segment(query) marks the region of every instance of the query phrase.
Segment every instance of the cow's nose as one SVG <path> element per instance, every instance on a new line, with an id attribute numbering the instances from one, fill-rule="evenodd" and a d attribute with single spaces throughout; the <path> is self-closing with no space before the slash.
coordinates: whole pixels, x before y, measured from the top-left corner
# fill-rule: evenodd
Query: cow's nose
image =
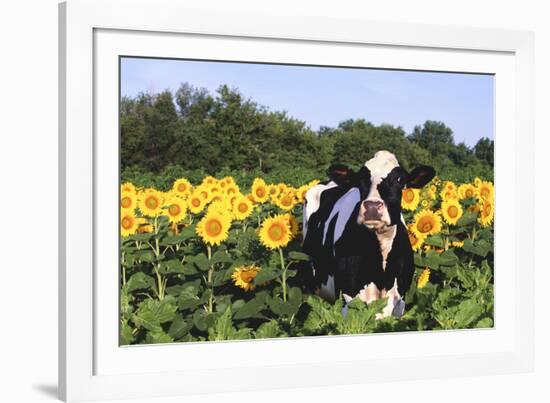
<path id="1" fill-rule="evenodd" d="M 383 202 L 378 200 L 367 200 L 363 202 L 363 204 L 366 210 L 378 210 L 382 208 L 383 206 Z"/>

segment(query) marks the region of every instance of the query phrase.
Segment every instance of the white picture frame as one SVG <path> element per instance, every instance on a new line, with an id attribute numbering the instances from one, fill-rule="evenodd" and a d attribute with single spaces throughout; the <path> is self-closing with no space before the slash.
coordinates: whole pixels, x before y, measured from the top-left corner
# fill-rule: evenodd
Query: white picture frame
<path id="1" fill-rule="evenodd" d="M 164 396 L 285 387 L 331 385 L 450 376 L 524 372 L 533 370 L 534 251 L 533 182 L 533 35 L 528 32 L 313 18 L 292 18 L 281 15 L 233 14 L 194 10 L 169 0 L 72 0 L 60 5 L 60 106 L 59 169 L 60 173 L 59 386 L 61 398 L 68 401 Z M 187 57 L 291 63 L 335 64 L 423 70 L 495 73 L 496 182 L 495 265 L 498 274 L 495 284 L 495 329 L 273 340 L 153 346 L 118 347 L 118 282 L 117 242 L 111 242 L 114 233 L 109 223 L 116 222 L 112 190 L 118 187 L 118 92 L 112 90 L 118 87 L 118 57 L 126 54 L 163 57 Z M 247 371 L 247 386 L 238 382 L 238 367 Z M 399 348 L 383 349 L 399 337 Z M 235 351 L 246 347 L 248 359 Z M 514 191 L 521 178 L 521 196 Z"/>

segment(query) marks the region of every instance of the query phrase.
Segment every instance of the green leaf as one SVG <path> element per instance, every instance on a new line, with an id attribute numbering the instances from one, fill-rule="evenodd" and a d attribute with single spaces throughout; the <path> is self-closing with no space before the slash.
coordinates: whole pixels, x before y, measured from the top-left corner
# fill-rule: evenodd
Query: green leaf
<path id="1" fill-rule="evenodd" d="M 136 234 L 132 235 L 129 237 L 127 238 L 129 239 L 137 241 L 147 241 L 153 238 L 155 234 L 151 233 L 145 233 L 143 234 Z"/>
<path id="2" fill-rule="evenodd" d="M 143 250 L 135 253 L 136 260 L 137 259 L 138 259 L 144 262 L 152 262 L 155 260 L 155 256 L 153 252 L 149 250 Z"/>
<path id="3" fill-rule="evenodd" d="M 228 307 L 225 312 L 216 319 L 213 327 L 208 328 L 208 339 L 212 341 L 223 340 L 228 340 L 234 332 L 234 330 L 232 326 L 231 309 L 232 308 Z"/>
<path id="4" fill-rule="evenodd" d="M 128 292 L 132 292 L 139 289 L 146 289 L 151 288 L 151 289 L 155 287 L 155 280 L 151 277 L 142 272 L 137 272 L 131 276 L 128 280 L 126 284 Z"/>
<path id="5" fill-rule="evenodd" d="M 136 325 L 141 326 L 151 331 L 157 331 L 162 330 L 160 325 L 173 319 L 177 308 L 176 305 L 171 302 L 167 302 L 166 299 L 161 301 L 154 299 L 146 299 L 141 302 L 137 311 L 136 312 L 135 321 Z"/>
<path id="6" fill-rule="evenodd" d="M 477 320 L 482 313 L 483 309 L 481 305 L 476 301 L 472 299 L 468 299 L 460 303 L 458 307 L 458 312 L 456 313 L 455 320 L 457 324 L 458 328 L 465 328 L 469 326 Z"/>
<path id="7" fill-rule="evenodd" d="M 463 215 L 458 221 L 456 225 L 459 227 L 463 227 L 468 226 L 476 222 L 477 221 L 478 213 L 476 212 L 470 212 L 466 211 Z"/>
<path id="8" fill-rule="evenodd" d="M 255 332 L 255 338 L 275 338 L 284 336 L 288 335 L 279 327 L 279 324 L 274 320 L 270 320 L 272 321 L 262 323 Z"/>
<path id="9" fill-rule="evenodd" d="M 453 266 L 458 263 L 459 259 L 458 258 L 452 249 L 448 249 L 441 254 L 439 256 L 439 264 L 442 266 Z"/>
<path id="10" fill-rule="evenodd" d="M 181 316 L 177 315 L 174 319 L 170 326 L 168 331 L 168 335 L 174 339 L 179 339 L 185 335 L 189 332 L 193 326 L 193 323 L 188 322 L 184 320 Z"/>
<path id="11" fill-rule="evenodd" d="M 266 267 L 259 272 L 257 274 L 253 281 L 254 285 L 260 285 L 268 282 L 278 277 L 280 273 L 280 271 L 279 270 L 271 269 L 270 267 Z"/>
<path id="12" fill-rule="evenodd" d="M 147 344 L 151 344 L 170 343 L 174 341 L 172 337 L 171 337 L 163 331 L 161 330 L 155 330 L 147 332 L 146 338 L 146 342 Z"/>
<path id="13" fill-rule="evenodd" d="M 208 260 L 207 256 L 203 253 L 202 253 L 193 257 L 192 261 L 200 271 L 208 271 L 210 268 L 210 263 Z"/>
<path id="14" fill-rule="evenodd" d="M 302 261 L 308 261 L 310 260 L 308 255 L 301 252 L 294 251 L 290 251 L 292 252 L 289 252 L 288 256 L 291 260 Z"/>
<path id="15" fill-rule="evenodd" d="M 213 254 L 212 258 L 212 262 L 213 264 L 218 263 L 223 263 L 232 262 L 233 258 L 232 260 L 231 256 L 226 252 L 218 250 Z"/>
<path id="16" fill-rule="evenodd" d="M 424 243 L 441 248 L 445 247 L 444 246 L 444 241 L 441 235 L 431 235 L 426 239 Z"/>
<path id="17" fill-rule="evenodd" d="M 163 262 L 160 267 L 162 267 L 160 269 L 161 273 L 183 273 L 184 271 L 184 266 L 180 261 L 179 259 L 172 259 Z"/>
<path id="18" fill-rule="evenodd" d="M 265 303 L 263 298 L 253 298 L 245 303 L 236 313 L 234 316 L 236 320 L 249 318 L 254 316 L 261 312 L 265 307 Z"/>
<path id="19" fill-rule="evenodd" d="M 131 344 L 134 340 L 133 329 L 126 321 L 121 323 L 120 334 L 120 344 L 123 345 L 127 345 Z"/>
<path id="20" fill-rule="evenodd" d="M 475 326 L 475 328 L 492 328 L 493 326 L 493 321 L 491 318 L 487 317 L 485 317 L 477 322 Z"/>

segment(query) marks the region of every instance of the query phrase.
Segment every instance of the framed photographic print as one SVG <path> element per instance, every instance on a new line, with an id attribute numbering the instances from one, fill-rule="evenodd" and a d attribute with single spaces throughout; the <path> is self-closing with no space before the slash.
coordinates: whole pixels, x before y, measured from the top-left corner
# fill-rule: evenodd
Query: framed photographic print
<path id="1" fill-rule="evenodd" d="M 261 15 L 241 15 L 191 10 L 169 1 L 72 1 L 60 5 L 60 392 L 66 401 L 193 394 L 281 387 L 329 385 L 447 376 L 529 371 L 533 364 L 533 215 L 528 200 L 533 200 L 532 41 L 531 33 L 480 29 Z M 240 370 L 248 373 L 246 387 L 237 382 Z"/>

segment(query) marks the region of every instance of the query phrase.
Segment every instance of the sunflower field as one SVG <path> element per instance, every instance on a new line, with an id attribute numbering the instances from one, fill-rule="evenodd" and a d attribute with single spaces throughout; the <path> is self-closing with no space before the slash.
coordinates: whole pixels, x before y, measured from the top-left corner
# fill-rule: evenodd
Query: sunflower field
<path id="1" fill-rule="evenodd" d="M 208 176 L 193 184 L 185 178 L 175 180 L 170 189 L 143 188 L 127 182 L 121 185 L 120 211 L 120 345 L 263 338 L 483 327 L 493 327 L 493 238 L 494 188 L 492 183 L 477 178 L 470 183 L 457 184 L 436 178 L 422 190 L 404 189 L 402 196 L 403 215 L 408 226 L 410 240 L 414 250 L 416 271 L 413 285 L 406 295 L 406 311 L 402 318 L 375 318 L 385 305 L 385 300 L 378 300 L 367 305 L 357 299 L 348 304 L 347 314 L 342 316 L 343 298 L 331 304 L 321 299 L 306 286 L 309 260 L 301 251 L 302 206 L 306 191 L 319 181 L 313 180 L 298 187 L 282 183 L 268 183 L 258 176 L 246 190 L 231 176 L 216 178 Z"/>

